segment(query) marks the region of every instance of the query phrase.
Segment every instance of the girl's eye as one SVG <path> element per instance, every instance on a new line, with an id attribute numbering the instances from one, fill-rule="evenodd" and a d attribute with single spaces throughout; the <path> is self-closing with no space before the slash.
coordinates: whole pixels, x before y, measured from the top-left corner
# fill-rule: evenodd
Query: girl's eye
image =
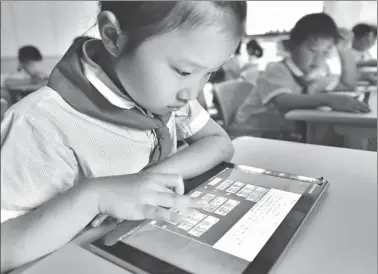
<path id="1" fill-rule="evenodd" d="M 177 69 L 174 70 L 181 76 L 188 76 L 192 74 L 188 72 L 187 72 Z"/>

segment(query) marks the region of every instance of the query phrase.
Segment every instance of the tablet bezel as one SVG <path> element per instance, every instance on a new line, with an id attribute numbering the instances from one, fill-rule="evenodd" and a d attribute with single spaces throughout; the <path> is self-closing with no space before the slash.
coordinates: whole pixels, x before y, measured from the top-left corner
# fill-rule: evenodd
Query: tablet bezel
<path id="1" fill-rule="evenodd" d="M 320 189 L 314 193 L 310 193 L 306 190 L 301 197 L 270 238 L 252 262 L 249 263 L 247 267 L 242 273 L 247 274 L 257 273 L 262 274 L 268 273 L 285 250 L 297 232 L 318 202 L 329 186 L 329 184 L 326 180 L 314 178 L 314 182 L 308 182 L 309 186 L 307 189 L 312 188 L 316 184 Z M 110 246 L 104 245 L 107 235 L 89 244 L 88 248 L 99 255 L 104 257 L 125 268 L 131 270 L 130 267 L 143 273 L 159 274 L 168 273 L 187 274 L 189 272 L 162 260 L 131 246 L 119 241 Z M 197 177 L 185 182 L 186 192 L 187 193 L 199 186 L 226 168 L 236 168 L 239 166 L 231 163 L 222 163 L 205 173 Z"/>

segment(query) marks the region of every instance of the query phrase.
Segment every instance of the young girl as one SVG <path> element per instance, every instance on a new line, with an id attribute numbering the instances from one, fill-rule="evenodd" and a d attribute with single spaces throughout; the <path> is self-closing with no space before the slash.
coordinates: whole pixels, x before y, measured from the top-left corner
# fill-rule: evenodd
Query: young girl
<path id="1" fill-rule="evenodd" d="M 166 209 L 173 207 L 184 210 L 202 205 L 197 201 L 182 195 L 184 191 L 183 179 L 193 177 L 230 158 L 234 151 L 228 136 L 208 115 L 194 99 L 207 81 L 211 73 L 219 68 L 234 52 L 241 39 L 246 12 L 246 3 L 241 1 L 219 2 L 206 2 L 184 1 L 177 2 L 103 1 L 98 19 L 98 24 L 101 40 L 80 41 L 70 48 L 54 69 L 49 79 L 48 86 L 29 96 L 11 108 L 1 124 L 1 156 L 5 163 L 1 165 L 2 209 L 2 251 L 1 266 L 3 272 L 38 258 L 53 251 L 69 241 L 99 214 L 106 214 L 118 219 L 158 219 L 169 220 L 176 217 Z M 175 154 L 176 138 L 186 139 L 190 147 Z"/>

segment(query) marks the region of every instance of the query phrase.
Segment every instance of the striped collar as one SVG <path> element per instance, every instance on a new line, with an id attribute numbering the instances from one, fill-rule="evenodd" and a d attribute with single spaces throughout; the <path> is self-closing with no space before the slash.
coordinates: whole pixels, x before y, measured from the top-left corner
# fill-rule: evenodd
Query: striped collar
<path id="1" fill-rule="evenodd" d="M 113 82 L 102 69 L 100 66 L 90 59 L 87 48 L 89 43 L 92 43 L 96 40 L 94 39 L 86 41 L 83 45 L 83 57 L 82 62 L 84 73 L 86 77 L 91 83 L 110 103 L 118 107 L 125 109 L 131 109 L 137 106 L 128 96 L 121 92 L 117 86 Z"/>

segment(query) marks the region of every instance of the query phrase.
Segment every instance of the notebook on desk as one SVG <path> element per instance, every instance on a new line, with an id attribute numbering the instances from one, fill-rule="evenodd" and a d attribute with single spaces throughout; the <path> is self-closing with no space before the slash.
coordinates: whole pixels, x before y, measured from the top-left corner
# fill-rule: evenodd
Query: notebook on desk
<path id="1" fill-rule="evenodd" d="M 88 245 L 89 250 L 135 273 L 197 273 L 201 274 L 236 273 L 268 273 L 322 197 L 329 185 L 323 178 L 319 179 L 245 166 L 240 166 L 229 163 L 223 163 L 202 175 L 186 182 L 187 195 L 208 201 L 208 205 L 195 211 L 189 219 L 181 223 L 158 222 L 154 221 L 125 221 L 108 234 Z"/>

